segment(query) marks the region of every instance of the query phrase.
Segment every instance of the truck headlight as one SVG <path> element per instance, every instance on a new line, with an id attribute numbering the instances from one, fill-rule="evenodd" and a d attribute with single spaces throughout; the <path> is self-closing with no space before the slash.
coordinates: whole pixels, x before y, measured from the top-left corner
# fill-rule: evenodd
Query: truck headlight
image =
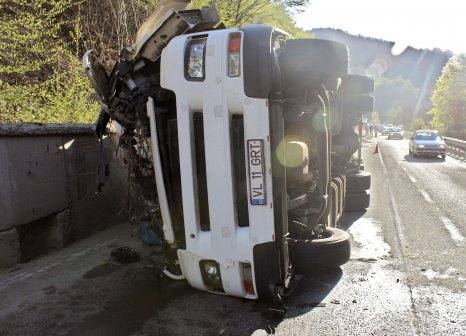
<path id="1" fill-rule="evenodd" d="M 207 39 L 206 37 L 202 38 L 197 38 L 190 41 L 187 46 L 185 56 L 186 61 L 185 68 L 185 75 L 188 79 L 202 81 L 205 77 L 205 50 Z"/>
<path id="2" fill-rule="evenodd" d="M 416 144 L 416 148 L 424 148 L 425 146 L 421 144 L 417 145 Z"/>
<path id="3" fill-rule="evenodd" d="M 201 260 L 199 263 L 200 268 L 203 281 L 205 286 L 211 291 L 224 292 L 221 276 L 219 263 L 214 260 Z"/>
<path id="4" fill-rule="evenodd" d="M 445 145 L 439 145 L 440 150 L 441 149 L 445 149 Z"/>

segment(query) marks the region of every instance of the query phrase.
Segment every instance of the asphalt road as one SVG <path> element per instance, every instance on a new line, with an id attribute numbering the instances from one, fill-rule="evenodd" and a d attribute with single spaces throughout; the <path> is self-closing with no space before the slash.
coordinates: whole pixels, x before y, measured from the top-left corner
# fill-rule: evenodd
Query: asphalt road
<path id="1" fill-rule="evenodd" d="M 297 289 L 286 301 L 287 313 L 283 319 L 263 316 L 266 304 L 207 293 L 192 289 L 183 280 L 178 282 L 159 278 L 160 257 L 158 249 L 144 247 L 136 238 L 136 227 L 124 223 L 51 255 L 0 273 L 0 335 L 255 335 L 277 334 L 282 335 L 466 335 L 466 161 L 448 156 L 444 163 L 439 159 L 416 159 L 408 157 L 407 140 L 387 140 L 377 137 L 379 153 L 374 153 L 376 139 L 365 139 L 363 148 L 366 170 L 372 172 L 371 206 L 365 213 L 346 213 L 340 225 L 352 234 L 352 256 L 350 261 L 340 269 L 328 271 L 318 270 L 302 279 Z M 110 253 L 115 247 L 130 245 L 141 254 L 141 261 L 123 265 L 111 261 Z"/>

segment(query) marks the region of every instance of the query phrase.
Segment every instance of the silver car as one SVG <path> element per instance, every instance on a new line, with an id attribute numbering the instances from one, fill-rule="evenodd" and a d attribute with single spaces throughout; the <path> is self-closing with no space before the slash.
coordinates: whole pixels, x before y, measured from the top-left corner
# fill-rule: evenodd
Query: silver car
<path id="1" fill-rule="evenodd" d="M 410 138 L 409 147 L 409 154 L 413 156 L 422 155 L 436 157 L 440 155 L 443 160 L 445 160 L 446 154 L 446 148 L 445 143 L 442 137 L 437 130 L 419 130 Z"/>
<path id="2" fill-rule="evenodd" d="M 387 139 L 403 139 L 404 135 L 404 134 L 403 130 L 399 127 L 392 127 L 389 133 L 388 134 Z"/>

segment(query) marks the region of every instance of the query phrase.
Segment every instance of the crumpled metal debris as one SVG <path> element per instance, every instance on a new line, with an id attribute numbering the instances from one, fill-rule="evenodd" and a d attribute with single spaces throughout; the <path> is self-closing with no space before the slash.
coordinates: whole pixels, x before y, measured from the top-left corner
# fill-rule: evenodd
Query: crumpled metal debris
<path id="1" fill-rule="evenodd" d="M 121 263 L 126 264 L 134 262 L 140 261 L 140 256 L 133 248 L 126 246 L 122 247 L 119 247 L 111 251 L 111 257 L 115 260 Z"/>

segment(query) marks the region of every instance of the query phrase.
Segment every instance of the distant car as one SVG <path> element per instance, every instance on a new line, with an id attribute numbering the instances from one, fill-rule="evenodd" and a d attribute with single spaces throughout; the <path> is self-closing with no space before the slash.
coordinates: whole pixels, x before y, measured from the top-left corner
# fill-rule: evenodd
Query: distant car
<path id="1" fill-rule="evenodd" d="M 383 127 L 381 131 L 382 135 L 388 135 L 390 133 L 391 129 L 391 127 L 386 126 L 384 127 Z"/>
<path id="2" fill-rule="evenodd" d="M 410 138 L 409 147 L 409 154 L 413 156 L 422 155 L 436 157 L 440 155 L 443 160 L 445 160 L 446 154 L 446 148 L 445 143 L 442 137 L 437 130 L 419 130 Z"/>
<path id="3" fill-rule="evenodd" d="M 404 135 L 404 133 L 402 129 L 398 127 L 392 127 L 390 131 L 387 136 L 387 139 L 403 139 Z"/>

